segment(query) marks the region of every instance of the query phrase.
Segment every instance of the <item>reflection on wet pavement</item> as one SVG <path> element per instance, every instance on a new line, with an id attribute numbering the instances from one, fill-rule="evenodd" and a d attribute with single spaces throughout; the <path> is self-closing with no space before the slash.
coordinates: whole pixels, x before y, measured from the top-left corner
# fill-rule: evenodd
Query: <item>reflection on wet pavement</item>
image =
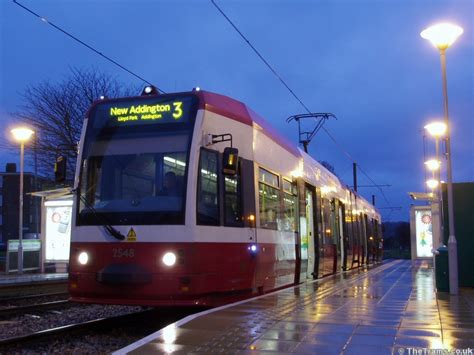
<path id="1" fill-rule="evenodd" d="M 248 354 L 269 353 L 334 354 L 409 354 L 409 348 L 450 349 L 461 349 L 474 348 L 474 289 L 462 289 L 459 297 L 443 293 L 435 294 L 433 269 L 428 262 L 394 261 L 375 267 L 353 271 L 314 282 L 309 282 L 302 285 L 214 311 L 209 312 L 181 325 L 172 325 L 159 332 L 147 342 L 143 341 L 132 353 L 201 353 Z"/>

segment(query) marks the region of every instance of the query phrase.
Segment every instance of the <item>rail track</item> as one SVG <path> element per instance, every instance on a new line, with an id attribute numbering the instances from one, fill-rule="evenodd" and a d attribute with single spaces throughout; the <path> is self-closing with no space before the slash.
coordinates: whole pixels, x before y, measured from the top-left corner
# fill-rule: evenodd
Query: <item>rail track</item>
<path id="1" fill-rule="evenodd" d="M 48 295 L 58 293 L 64 293 L 68 292 L 67 285 L 68 287 L 67 280 L 63 279 L 58 280 L 36 281 L 29 283 L 20 283 L 4 284 L 0 284 L 0 301 L 16 299 L 21 298 L 34 297 L 41 294 Z"/>
<path id="2" fill-rule="evenodd" d="M 0 341 L 0 353 L 37 352 L 48 353 L 52 351 L 63 351 L 67 353 L 79 350 L 86 352 L 110 352 L 116 350 L 190 314 L 203 310 L 196 308 L 186 310 L 169 308 L 164 310 L 151 308 L 128 314 L 90 320 L 39 331 L 24 335 L 7 338 Z M 111 337 L 115 342 L 110 344 Z"/>
<path id="3" fill-rule="evenodd" d="M 27 314 L 29 312 L 35 314 L 47 312 L 58 307 L 62 308 L 66 308 L 74 304 L 66 300 L 58 300 L 56 301 L 51 301 L 47 302 L 28 305 L 16 306 L 0 309 L 0 320 L 5 318 L 14 316 Z"/>
<path id="4" fill-rule="evenodd" d="M 0 340 L 0 350 L 6 346 L 19 346 L 23 347 L 27 344 L 44 340 L 50 341 L 52 337 L 56 337 L 74 334 L 83 331 L 90 331 L 99 328 L 111 326 L 117 327 L 122 326 L 132 321 L 134 322 L 153 311 L 154 310 L 145 310 L 145 311 L 112 317 L 106 318 L 102 318 L 58 327 L 39 331 L 26 335 Z"/>
<path id="5" fill-rule="evenodd" d="M 13 303 L 21 301 L 25 301 L 32 300 L 43 297 L 62 297 L 66 298 L 70 296 L 68 292 L 42 292 L 44 293 L 31 294 L 19 296 L 12 296 L 4 297 L 0 296 L 0 302 L 5 303 Z"/>

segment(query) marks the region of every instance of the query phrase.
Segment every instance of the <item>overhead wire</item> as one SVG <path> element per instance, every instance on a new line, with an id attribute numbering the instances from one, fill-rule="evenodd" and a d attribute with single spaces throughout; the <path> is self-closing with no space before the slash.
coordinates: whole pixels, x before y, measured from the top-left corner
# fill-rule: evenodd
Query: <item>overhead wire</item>
<path id="1" fill-rule="evenodd" d="M 265 58 L 235 24 L 219 6 L 214 0 L 210 0 L 213 5 L 241 37 L 249 46 L 268 68 L 277 78 L 281 83 L 300 104 L 308 113 L 312 112 L 304 102 L 298 96 L 294 91 L 285 81 L 281 76 L 270 64 Z M 351 161 L 355 163 L 364 176 L 372 183 L 377 186 L 377 188 L 380 192 L 386 203 L 390 206 L 390 203 L 384 192 L 381 188 L 355 160 L 348 151 L 343 148 L 342 146 L 336 139 L 329 131 L 328 129 L 323 126 L 322 129 L 326 134 L 346 157 Z"/>
<path id="2" fill-rule="evenodd" d="M 153 86 L 162 93 L 166 93 L 155 85 L 141 76 L 135 73 L 118 62 L 110 57 L 104 54 L 90 45 L 86 43 L 80 39 L 76 36 L 65 30 L 59 26 L 51 22 L 44 17 L 35 12 L 26 6 L 20 3 L 16 0 L 11 1 L 29 13 L 35 16 L 42 21 L 51 26 L 55 29 L 61 32 L 75 41 L 107 60 L 123 70 L 147 84 Z"/>

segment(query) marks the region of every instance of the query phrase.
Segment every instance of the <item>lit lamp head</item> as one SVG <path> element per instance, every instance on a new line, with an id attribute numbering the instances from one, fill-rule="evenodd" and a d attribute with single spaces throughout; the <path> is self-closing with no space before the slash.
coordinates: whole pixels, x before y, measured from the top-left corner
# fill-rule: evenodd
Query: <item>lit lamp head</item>
<path id="1" fill-rule="evenodd" d="M 11 130 L 11 132 L 15 140 L 21 143 L 24 143 L 29 140 L 34 133 L 34 131 L 26 127 L 19 127 Z"/>
<path id="2" fill-rule="evenodd" d="M 427 28 L 420 33 L 421 37 L 428 40 L 436 47 L 441 50 L 445 50 L 454 43 L 459 36 L 463 33 L 463 29 L 456 25 L 448 23 L 440 23 Z"/>
<path id="3" fill-rule="evenodd" d="M 148 85 L 146 86 L 145 86 L 141 94 L 141 96 L 148 96 L 155 95 L 159 95 L 159 89 L 152 85 Z"/>
<path id="4" fill-rule="evenodd" d="M 440 169 L 441 163 L 439 160 L 434 159 L 430 159 L 424 163 L 430 171 L 435 171 L 439 169 Z"/>
<path id="5" fill-rule="evenodd" d="M 426 183 L 429 188 L 433 190 L 437 188 L 439 184 L 439 181 L 434 179 L 429 179 L 431 180 L 427 180 Z"/>
<path id="6" fill-rule="evenodd" d="M 436 138 L 439 138 L 445 135 L 447 131 L 447 125 L 443 122 L 439 121 L 437 122 L 433 122 L 426 125 L 424 127 L 428 132 L 430 135 Z"/>

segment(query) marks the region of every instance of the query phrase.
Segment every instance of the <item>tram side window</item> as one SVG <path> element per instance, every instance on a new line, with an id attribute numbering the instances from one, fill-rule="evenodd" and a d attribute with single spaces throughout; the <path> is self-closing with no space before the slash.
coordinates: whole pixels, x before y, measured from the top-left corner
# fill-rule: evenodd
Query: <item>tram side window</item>
<path id="1" fill-rule="evenodd" d="M 280 230 L 293 232 L 296 231 L 297 209 L 298 202 L 297 197 L 297 191 L 296 184 L 289 182 L 291 181 L 283 180 L 283 217 L 281 223 Z"/>
<path id="2" fill-rule="evenodd" d="M 348 245 L 346 245 L 350 248 L 352 248 L 354 241 L 354 235 L 352 225 L 352 212 L 351 207 L 352 206 L 348 205 L 346 211 L 346 215 L 345 220 L 347 233 L 348 239 Z"/>
<path id="3" fill-rule="evenodd" d="M 276 175 L 264 169 L 260 168 L 259 171 L 259 200 L 260 222 L 260 227 L 277 230 L 278 226 L 277 221 L 279 217 L 280 205 L 279 177 Z"/>
<path id="4" fill-rule="evenodd" d="M 217 152 L 202 149 L 200 155 L 198 181 L 197 204 L 197 223 L 201 225 L 220 225 L 219 216 L 218 179 L 218 156 Z"/>
<path id="5" fill-rule="evenodd" d="M 331 201 L 323 197 L 322 202 L 323 225 L 324 231 L 324 244 L 335 244 L 333 239 L 334 231 L 334 217 L 333 212 L 331 208 Z"/>
<path id="6" fill-rule="evenodd" d="M 359 214 L 355 213 L 353 215 L 354 218 L 353 223 L 355 234 L 356 242 L 357 240 L 356 244 L 360 246 L 363 239 L 362 238 L 360 222 Z"/>
<path id="7" fill-rule="evenodd" d="M 241 184 L 240 167 L 239 163 L 239 168 L 237 174 L 234 176 L 225 176 L 224 179 L 224 224 L 227 226 L 243 226 L 242 212 L 241 193 Z"/>

